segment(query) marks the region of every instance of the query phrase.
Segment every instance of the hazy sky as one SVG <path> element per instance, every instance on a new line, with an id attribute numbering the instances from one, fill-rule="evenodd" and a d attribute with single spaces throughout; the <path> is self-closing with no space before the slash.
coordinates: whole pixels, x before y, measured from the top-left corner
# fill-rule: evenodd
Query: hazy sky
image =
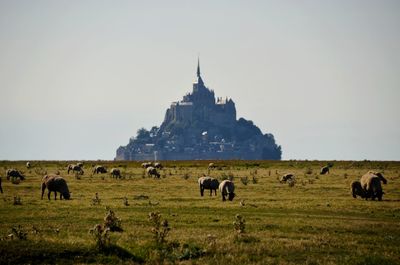
<path id="1" fill-rule="evenodd" d="M 300 1 L 99 1 L 4 1 L 0 0 L 0 159 L 114 159 L 117 147 L 126 144 L 139 128 L 160 125 L 171 102 L 181 99 L 184 94 L 191 91 L 196 69 L 197 55 L 200 54 L 202 76 L 206 86 L 215 90 L 216 96 L 232 98 L 236 104 L 238 117 L 250 119 L 265 133 L 273 133 L 277 141 L 282 147 L 284 159 L 343 159 L 400 160 L 400 1 L 336 0 Z"/>

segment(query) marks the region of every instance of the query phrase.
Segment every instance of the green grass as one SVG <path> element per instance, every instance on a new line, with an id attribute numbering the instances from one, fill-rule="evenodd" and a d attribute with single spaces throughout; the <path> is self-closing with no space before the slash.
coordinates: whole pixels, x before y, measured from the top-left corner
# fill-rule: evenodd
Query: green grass
<path id="1" fill-rule="evenodd" d="M 145 177 L 139 162 L 85 161 L 85 173 L 80 180 L 66 173 L 67 161 L 31 161 L 33 167 L 27 170 L 23 161 L 0 161 L 0 176 L 2 176 L 4 193 L 0 197 L 0 264 L 55 264 L 89 263 L 96 264 L 158 264 L 162 263 L 199 264 L 400 264 L 400 162 L 355 161 L 329 161 L 334 164 L 329 175 L 319 175 L 320 167 L 326 165 L 328 161 L 216 161 L 217 169 L 210 171 L 210 175 L 219 178 L 233 174 L 237 195 L 233 202 L 222 202 L 219 195 L 210 197 L 208 191 L 201 198 L 197 182 L 197 177 L 208 173 L 207 166 L 210 161 L 180 161 L 162 163 L 166 166 L 159 180 Z M 351 182 L 369 170 L 380 170 L 388 180 L 388 184 L 383 186 L 385 194 L 381 202 L 351 198 L 349 187 Z M 103 250 L 98 250 L 89 231 L 95 224 L 102 223 L 107 207 L 111 208 L 122 221 L 123 232 L 111 232 L 112 246 Z M 67 179 L 73 200 L 67 201 L 40 199 L 40 183 L 44 174 L 58 171 Z M 160 212 L 171 228 L 165 245 L 155 245 L 147 214 L 156 211 Z M 125 179 L 120 180 L 112 179 L 109 174 L 91 175 L 91 167 L 96 164 L 105 164 L 108 168 L 119 167 Z M 5 170 L 12 167 L 22 170 L 28 178 L 17 185 L 5 180 Z M 236 236 L 233 226 L 236 214 L 242 215 L 246 221 L 245 235 Z M 12 227 L 20 225 L 27 234 L 27 240 L 7 239 Z M 294 187 L 279 183 L 278 177 L 285 173 L 295 173 L 297 182 Z M 90 205 L 97 191 L 101 201 L 100 205 Z M 20 196 L 23 205 L 13 205 L 13 196 Z M 246 176 L 250 180 L 246 186 L 239 179 Z M 259 180 L 255 185 L 251 180 L 253 175 Z M 124 206 L 124 197 L 128 198 L 129 206 Z M 149 199 L 134 199 L 143 194 Z"/>

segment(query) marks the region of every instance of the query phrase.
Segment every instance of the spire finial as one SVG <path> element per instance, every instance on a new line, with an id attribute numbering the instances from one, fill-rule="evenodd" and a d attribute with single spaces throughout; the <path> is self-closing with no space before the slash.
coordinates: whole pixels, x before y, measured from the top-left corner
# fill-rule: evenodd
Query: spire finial
<path id="1" fill-rule="evenodd" d="M 198 55 L 198 60 L 197 73 L 197 77 L 200 77 L 200 66 L 199 57 Z"/>

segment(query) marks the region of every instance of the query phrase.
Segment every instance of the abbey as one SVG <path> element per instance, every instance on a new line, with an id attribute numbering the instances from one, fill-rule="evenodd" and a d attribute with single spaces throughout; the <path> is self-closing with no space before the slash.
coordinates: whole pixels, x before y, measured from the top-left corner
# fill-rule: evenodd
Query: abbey
<path id="1" fill-rule="evenodd" d="M 224 98 L 215 98 L 214 91 L 207 88 L 202 80 L 199 61 L 197 67 L 197 77 L 194 83 L 192 92 L 185 95 L 181 101 L 173 102 L 166 112 L 164 120 L 160 127 L 155 126 L 149 131 L 143 128 L 139 130 L 137 136 L 131 139 L 127 146 L 122 146 L 118 148 L 115 160 L 183 160 L 206 159 L 235 159 L 256 160 L 265 159 L 281 159 L 281 147 L 276 144 L 273 134 L 262 134 L 259 128 L 250 121 L 241 118 L 237 121 L 235 104 L 232 99 Z"/>

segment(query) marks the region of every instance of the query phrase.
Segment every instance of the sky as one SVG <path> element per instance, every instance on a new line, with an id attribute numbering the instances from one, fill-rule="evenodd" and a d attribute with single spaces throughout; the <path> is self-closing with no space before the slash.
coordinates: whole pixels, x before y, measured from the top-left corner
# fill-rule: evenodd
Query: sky
<path id="1" fill-rule="evenodd" d="M 237 118 L 243 117 L 254 122 L 265 133 L 272 133 L 283 152 L 283 159 L 354 160 L 400 160 L 400 1 L 378 0 L 348 0 L 206 1 L 113 1 L 91 0 L 74 1 L 66 0 L 0 1 L 0 160 L 75 160 L 114 159 L 117 147 L 128 143 L 130 137 L 135 136 L 138 129 L 160 125 L 170 104 L 191 91 L 196 72 L 197 57 L 200 56 L 202 77 L 207 87 L 214 90 L 217 97 L 231 97 L 236 104 Z"/>

